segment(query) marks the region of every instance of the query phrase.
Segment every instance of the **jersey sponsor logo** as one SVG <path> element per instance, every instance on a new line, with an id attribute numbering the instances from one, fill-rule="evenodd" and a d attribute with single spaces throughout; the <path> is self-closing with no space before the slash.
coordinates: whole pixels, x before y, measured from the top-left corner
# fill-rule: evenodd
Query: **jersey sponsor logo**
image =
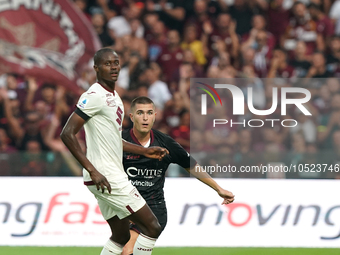
<path id="1" fill-rule="evenodd" d="M 112 93 L 108 93 L 107 92 L 106 97 L 108 97 L 112 96 Z"/>
<path id="2" fill-rule="evenodd" d="M 106 102 L 109 107 L 115 107 L 116 105 L 115 101 L 112 97 L 112 100 L 111 98 L 107 98 Z"/>
<path id="3" fill-rule="evenodd" d="M 126 159 L 139 159 L 140 157 L 140 155 L 127 155 Z"/>
<path id="4" fill-rule="evenodd" d="M 146 169 L 148 168 L 142 169 L 138 169 L 135 167 L 129 167 L 126 171 L 128 175 L 128 176 L 133 177 L 139 176 L 150 177 L 161 177 L 162 175 L 162 169 Z"/>
<path id="5" fill-rule="evenodd" d="M 97 93 L 93 91 L 86 94 L 88 94 L 88 95 Z"/>
<path id="6" fill-rule="evenodd" d="M 80 108 L 85 108 L 85 107 L 88 102 L 88 98 L 87 100 L 86 98 L 82 100 L 78 105 Z"/>
<path id="7" fill-rule="evenodd" d="M 131 179 L 131 184 L 134 186 L 150 187 L 151 187 L 155 185 L 155 183 L 148 181 L 137 181 L 139 180 L 133 181 Z"/>

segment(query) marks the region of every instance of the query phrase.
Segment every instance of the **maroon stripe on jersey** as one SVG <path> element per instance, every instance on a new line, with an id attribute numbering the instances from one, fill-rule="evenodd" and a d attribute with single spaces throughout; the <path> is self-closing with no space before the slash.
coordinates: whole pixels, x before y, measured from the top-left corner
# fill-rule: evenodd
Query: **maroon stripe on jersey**
<path id="1" fill-rule="evenodd" d="M 131 128 L 130 131 L 130 135 L 134 142 L 137 144 L 142 146 L 138 140 L 135 136 L 133 132 L 133 128 Z M 152 142 L 153 144 L 154 139 L 154 135 L 153 130 L 150 130 L 150 136 L 151 138 L 149 147 L 150 145 L 151 147 Z"/>
<path id="2" fill-rule="evenodd" d="M 142 146 L 138 140 L 135 136 L 133 132 L 133 128 L 131 128 L 130 131 L 130 135 L 134 142 L 137 144 Z"/>
<path id="3" fill-rule="evenodd" d="M 92 185 L 94 185 L 96 184 L 92 181 L 84 181 L 84 185 L 88 186 Z"/>
<path id="4" fill-rule="evenodd" d="M 131 214 L 134 213 L 134 212 L 130 206 L 128 204 L 126 207 Z"/>
<path id="5" fill-rule="evenodd" d="M 101 84 L 98 82 L 97 83 L 102 86 L 105 90 L 111 93 L 113 93 L 114 97 L 115 95 L 115 91 L 112 91 L 106 88 Z"/>
<path id="6" fill-rule="evenodd" d="M 153 130 L 150 130 L 150 134 L 151 138 L 150 145 L 150 147 L 153 142 L 154 140 L 154 135 Z"/>

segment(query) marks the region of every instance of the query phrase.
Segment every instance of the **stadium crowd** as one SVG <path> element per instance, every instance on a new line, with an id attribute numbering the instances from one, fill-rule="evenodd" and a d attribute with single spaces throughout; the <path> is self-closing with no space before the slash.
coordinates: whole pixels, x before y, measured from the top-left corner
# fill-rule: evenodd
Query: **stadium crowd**
<path id="1" fill-rule="evenodd" d="M 207 155 L 207 151 L 221 156 L 223 163 L 237 165 L 258 165 L 265 162 L 304 163 L 323 163 L 334 164 L 340 162 L 340 83 L 338 78 L 340 74 L 340 0 L 334 0 L 133 0 L 73 0 L 74 4 L 91 22 L 103 46 L 112 48 L 119 54 L 121 68 L 117 90 L 123 101 L 125 108 L 124 129 L 132 126 L 128 115 L 131 100 L 137 96 L 148 96 L 154 101 L 157 108 L 156 128 L 170 135 L 186 149 L 190 149 L 190 133 L 193 145 L 191 152 L 201 164 L 215 164 Z M 60 84 L 43 83 L 38 77 L 24 77 L 11 73 L 0 76 L 0 175 L 31 176 L 81 175 L 81 169 L 58 137 L 79 96 L 66 91 Z M 212 128 L 210 119 L 231 117 L 231 108 L 210 105 L 207 116 L 200 115 L 200 104 L 190 107 L 190 78 L 207 78 L 241 80 L 240 87 L 247 96 L 246 86 L 253 86 L 254 106 L 258 109 L 269 109 L 272 104 L 272 87 L 304 87 L 311 91 L 312 99 L 305 105 L 313 116 L 306 116 L 295 108 L 288 109 L 288 115 L 300 122 L 295 128 L 286 128 L 281 126 L 257 128 L 245 128 L 240 125 Z M 92 63 L 82 69 L 77 84 L 80 92 L 85 91 L 96 79 Z M 295 173 L 287 178 L 340 178 L 340 174 L 333 171 L 324 173 Z M 222 176 L 264 178 L 262 173 L 229 174 Z M 282 119 L 279 107 L 269 118 Z M 260 119 L 248 112 L 242 119 Z M 82 131 L 78 137 L 85 149 L 84 135 Z M 232 95 L 222 93 L 222 97 L 228 99 Z M 190 131 L 190 115 L 193 123 Z"/>

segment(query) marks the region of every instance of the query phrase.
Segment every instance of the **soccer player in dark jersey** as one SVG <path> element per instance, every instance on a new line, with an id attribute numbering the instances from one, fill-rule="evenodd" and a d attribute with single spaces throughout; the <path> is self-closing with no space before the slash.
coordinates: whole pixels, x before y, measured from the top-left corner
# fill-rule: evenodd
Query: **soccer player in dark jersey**
<path id="1" fill-rule="evenodd" d="M 170 153 L 164 157 L 162 161 L 155 159 L 151 159 L 140 155 L 124 152 L 123 157 L 123 166 L 132 184 L 136 187 L 147 203 L 157 218 L 163 231 L 167 222 L 167 211 L 164 199 L 164 193 L 163 189 L 165 180 L 165 173 L 170 163 L 176 163 L 184 168 L 198 179 L 212 188 L 224 199 L 223 204 L 228 204 L 234 202 L 234 195 L 229 191 L 223 189 L 206 173 L 201 172 L 199 173 L 195 172 L 197 163 L 186 150 L 173 139 L 169 136 L 159 131 L 152 129 L 156 116 L 155 107 L 153 101 L 147 97 L 138 97 L 132 101 L 130 117 L 133 123 L 133 127 L 122 132 L 123 139 L 128 142 L 137 144 L 145 147 L 154 146 L 159 146 L 167 149 Z M 139 234 L 140 230 L 136 224 L 130 223 L 130 241 L 125 245 L 122 255 L 128 255 L 132 254 L 134 244 Z"/>

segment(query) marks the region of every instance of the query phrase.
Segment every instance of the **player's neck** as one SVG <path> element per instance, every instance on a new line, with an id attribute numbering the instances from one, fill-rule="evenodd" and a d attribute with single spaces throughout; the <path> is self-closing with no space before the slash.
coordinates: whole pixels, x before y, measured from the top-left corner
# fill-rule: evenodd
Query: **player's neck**
<path id="1" fill-rule="evenodd" d="M 148 142 L 150 139 L 150 132 L 144 133 L 139 132 L 134 126 L 133 128 L 133 133 L 137 139 L 139 143 L 143 146 L 148 143 Z"/>
<path id="2" fill-rule="evenodd" d="M 115 82 L 111 82 L 105 81 L 101 79 L 98 79 L 97 82 L 98 83 L 107 90 L 111 92 L 114 92 L 115 90 Z"/>

